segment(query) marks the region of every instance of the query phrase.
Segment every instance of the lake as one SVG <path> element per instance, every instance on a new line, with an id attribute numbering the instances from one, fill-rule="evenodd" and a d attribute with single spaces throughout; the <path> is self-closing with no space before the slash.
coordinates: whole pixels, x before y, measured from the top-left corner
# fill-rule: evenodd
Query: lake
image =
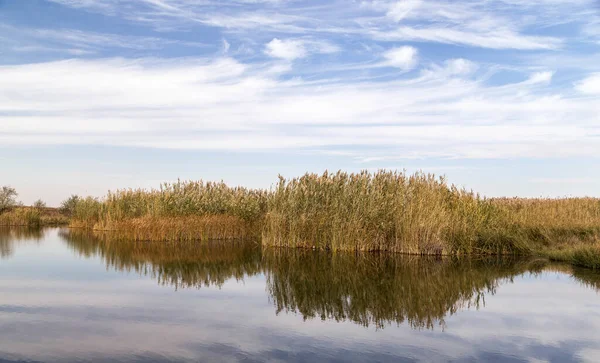
<path id="1" fill-rule="evenodd" d="M 256 242 L 136 243 L 112 236 L 100 236 L 69 229 L 0 229 L 0 362 L 112 362 L 116 361 L 181 362 L 194 361 L 253 362 L 479 362 L 600 362 L 600 273 L 547 262 L 541 259 L 498 258 L 456 259 L 377 254 L 351 254 L 285 249 L 263 249 Z"/>

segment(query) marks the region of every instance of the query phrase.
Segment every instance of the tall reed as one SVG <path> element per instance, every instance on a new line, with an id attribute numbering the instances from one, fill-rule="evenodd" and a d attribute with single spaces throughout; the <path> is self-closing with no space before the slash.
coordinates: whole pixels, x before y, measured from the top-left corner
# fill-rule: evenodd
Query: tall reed
<path id="1" fill-rule="evenodd" d="M 374 174 L 364 171 L 355 175 L 343 172 L 318 174 L 309 174 L 289 180 L 281 178 L 270 201 L 263 231 L 263 243 L 267 245 L 339 250 L 383 250 L 413 254 L 496 253 L 504 249 L 515 250 L 525 249 L 499 231 L 506 227 L 506 218 L 502 212 L 488 201 L 471 192 L 448 185 L 445 179 L 422 173 L 410 175 L 398 172 L 380 171 Z"/>
<path id="2" fill-rule="evenodd" d="M 139 189 L 118 190 L 110 193 L 101 201 L 92 198 L 78 199 L 74 208 L 72 226 L 93 228 L 99 230 L 111 230 L 130 231 L 135 239 L 146 240 L 171 240 L 222 239 L 255 236 L 260 234 L 261 220 L 265 214 L 268 192 L 240 187 L 231 188 L 222 182 L 179 182 L 173 183 L 165 183 L 158 189 L 147 190 Z"/>

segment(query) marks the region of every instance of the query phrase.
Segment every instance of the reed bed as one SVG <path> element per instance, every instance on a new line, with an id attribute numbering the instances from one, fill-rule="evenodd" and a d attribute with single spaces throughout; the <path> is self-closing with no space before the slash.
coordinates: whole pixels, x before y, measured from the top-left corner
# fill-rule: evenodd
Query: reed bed
<path id="1" fill-rule="evenodd" d="M 123 238 L 144 241 L 184 241 L 218 239 L 261 238 L 264 246 L 304 248 L 340 251 L 386 251 L 410 254 L 440 255 L 491 254 L 544 254 L 586 248 L 597 245 L 600 238 L 600 199 L 590 198 L 537 199 L 502 198 L 486 199 L 473 192 L 451 185 L 442 177 L 421 173 L 410 174 L 383 170 L 378 172 L 306 174 L 292 179 L 281 178 L 269 191 L 226 186 L 223 182 L 181 182 L 161 185 L 159 189 L 132 189 L 110 192 L 102 199 L 70 197 L 66 204 L 71 215 L 71 226 L 122 233 Z"/>
<path id="2" fill-rule="evenodd" d="M 351 174 L 340 172 L 333 174 L 307 174 L 289 181 L 281 178 L 270 200 L 263 230 L 263 243 L 270 246 L 305 247 L 317 249 L 387 251 L 415 254 L 497 253 L 508 252 L 520 252 L 527 250 L 527 246 L 520 244 L 518 239 L 510 235 L 506 215 L 487 200 L 470 191 L 447 185 L 445 179 L 422 173 L 408 175 L 398 172 L 380 171 L 374 174 L 366 172 Z"/>
<path id="3" fill-rule="evenodd" d="M 100 230 L 116 230 L 130 233 L 131 238 L 148 241 L 226 239 L 244 238 L 260 236 L 261 219 L 264 217 L 268 192 L 238 187 L 232 188 L 223 183 L 203 182 L 179 182 L 173 184 L 165 183 L 158 189 L 147 190 L 139 189 L 120 190 L 109 194 L 101 201 L 91 198 L 77 199 L 73 212 L 71 227 L 85 227 Z"/>
<path id="4" fill-rule="evenodd" d="M 34 208 L 20 207 L 5 212 L 0 215 L 0 226 L 17 226 L 34 227 L 38 227 L 42 225 L 42 218 L 41 214 L 39 210 Z"/>

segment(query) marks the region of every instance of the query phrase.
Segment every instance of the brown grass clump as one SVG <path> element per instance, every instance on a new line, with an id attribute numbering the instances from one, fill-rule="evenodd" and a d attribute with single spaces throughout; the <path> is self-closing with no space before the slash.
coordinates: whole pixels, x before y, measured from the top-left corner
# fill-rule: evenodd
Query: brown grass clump
<path id="1" fill-rule="evenodd" d="M 41 214 L 39 210 L 32 208 L 23 207 L 19 207 L 6 212 L 0 214 L 0 225 L 5 226 L 17 226 L 38 227 L 42 225 L 41 220 Z"/>

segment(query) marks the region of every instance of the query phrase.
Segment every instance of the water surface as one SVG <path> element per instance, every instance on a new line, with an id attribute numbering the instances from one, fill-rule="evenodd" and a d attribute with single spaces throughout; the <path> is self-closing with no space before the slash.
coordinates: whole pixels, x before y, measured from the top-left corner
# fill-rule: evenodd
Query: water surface
<path id="1" fill-rule="evenodd" d="M 446 361 L 463 362 L 487 361 L 506 362 L 600 362 L 600 274 L 540 260 L 496 258 L 459 260 L 378 254 L 347 254 L 261 248 L 253 243 L 154 244 L 129 242 L 63 229 L 33 230 L 0 228 L 0 362 L 138 361 L 349 362 L 377 361 L 384 362 Z"/>

